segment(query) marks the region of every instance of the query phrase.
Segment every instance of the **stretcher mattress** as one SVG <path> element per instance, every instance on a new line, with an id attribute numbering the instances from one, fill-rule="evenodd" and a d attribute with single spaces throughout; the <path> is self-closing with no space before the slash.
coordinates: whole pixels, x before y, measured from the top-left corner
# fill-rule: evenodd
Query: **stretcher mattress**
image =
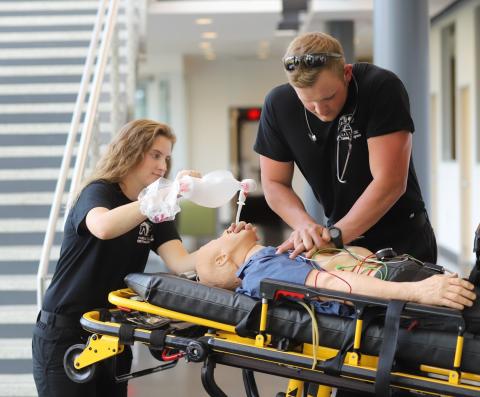
<path id="1" fill-rule="evenodd" d="M 222 289 L 209 287 L 187 279 L 165 273 L 150 274 L 134 273 L 125 277 L 126 284 L 144 300 L 156 306 L 230 325 L 236 326 L 239 334 L 243 336 L 255 335 L 259 322 L 259 301 L 250 297 Z M 454 359 L 458 328 L 456 321 L 445 321 L 445 318 L 428 318 L 420 315 L 415 317 L 407 316 L 402 319 L 396 356 L 397 367 L 416 367 L 421 364 L 447 368 L 451 367 Z M 267 333 L 278 339 L 287 339 L 293 343 L 311 343 L 312 339 L 311 317 L 298 303 L 284 300 L 275 302 L 268 308 Z M 318 324 L 320 345 L 338 349 L 350 335 L 354 319 L 317 314 L 316 319 Z M 370 322 L 365 328 L 360 353 L 378 356 L 382 345 L 384 313 L 373 310 Z M 480 373 L 480 335 L 465 331 L 461 371 Z"/>

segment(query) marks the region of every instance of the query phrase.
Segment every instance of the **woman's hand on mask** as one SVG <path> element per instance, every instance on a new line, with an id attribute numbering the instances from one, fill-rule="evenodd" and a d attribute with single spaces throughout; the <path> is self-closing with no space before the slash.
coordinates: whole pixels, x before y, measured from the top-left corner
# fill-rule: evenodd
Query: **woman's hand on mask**
<path id="1" fill-rule="evenodd" d="M 181 170 L 176 175 L 174 183 L 178 183 L 178 188 L 180 197 L 185 191 L 188 191 L 189 187 L 188 183 L 184 181 L 182 183 L 182 178 L 186 177 L 187 176 L 197 178 L 202 178 L 202 176 L 200 172 L 196 170 Z"/>
<path id="2" fill-rule="evenodd" d="M 180 181 L 182 177 L 187 176 L 198 178 L 201 178 L 202 176 L 202 175 L 199 171 L 195 170 L 182 170 L 178 172 L 175 178 L 175 180 Z"/>

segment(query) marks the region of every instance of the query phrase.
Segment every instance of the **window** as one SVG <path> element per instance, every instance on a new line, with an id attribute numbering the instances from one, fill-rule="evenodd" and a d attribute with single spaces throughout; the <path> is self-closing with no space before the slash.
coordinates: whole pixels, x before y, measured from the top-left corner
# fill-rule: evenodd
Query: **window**
<path id="1" fill-rule="evenodd" d="M 475 49 L 476 75 L 476 85 L 477 89 L 475 90 L 477 94 L 477 109 L 476 116 L 477 114 L 476 126 L 477 130 L 475 135 L 476 155 L 476 162 L 480 164 L 480 7 L 475 8 L 475 35 L 474 33 L 475 41 Z"/>
<path id="2" fill-rule="evenodd" d="M 442 45 L 441 65 L 442 87 L 441 85 L 442 93 L 442 160 L 456 160 L 456 70 L 456 45 L 455 26 L 452 24 L 442 29 L 441 35 Z"/>

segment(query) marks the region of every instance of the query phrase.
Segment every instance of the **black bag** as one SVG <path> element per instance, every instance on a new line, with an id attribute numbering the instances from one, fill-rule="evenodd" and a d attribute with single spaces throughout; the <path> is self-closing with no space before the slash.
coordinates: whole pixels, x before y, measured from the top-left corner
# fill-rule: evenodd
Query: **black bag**
<path id="1" fill-rule="evenodd" d="M 438 274 L 444 274 L 445 271 L 443 267 L 433 264 L 419 261 L 411 259 L 408 255 L 402 255 L 389 258 L 383 260 L 385 266 L 380 268 L 374 276 L 383 280 L 400 282 L 411 281 L 419 281 Z"/>

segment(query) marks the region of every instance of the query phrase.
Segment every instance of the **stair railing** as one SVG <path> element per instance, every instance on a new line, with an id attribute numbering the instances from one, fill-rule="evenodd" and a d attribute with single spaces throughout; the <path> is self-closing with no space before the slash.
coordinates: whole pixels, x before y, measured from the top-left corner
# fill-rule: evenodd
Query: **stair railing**
<path id="1" fill-rule="evenodd" d="M 98 128 L 98 114 L 99 102 L 105 71 L 109 56 L 109 52 L 116 30 L 119 0 L 100 0 L 99 5 L 83 72 L 81 80 L 79 93 L 77 97 L 58 178 L 49 217 L 37 274 L 37 305 L 40 310 L 48 279 L 47 275 L 51 253 L 64 194 L 77 135 L 85 105 L 88 92 L 89 95 L 83 125 L 70 187 L 67 205 L 65 212 L 65 218 L 79 188 L 83 176 L 92 136 Z M 119 98 L 111 96 L 112 107 L 116 106 L 115 102 Z M 131 57 L 136 60 L 136 54 L 127 54 L 127 58 Z M 132 2 L 127 0 L 127 4 Z"/>

